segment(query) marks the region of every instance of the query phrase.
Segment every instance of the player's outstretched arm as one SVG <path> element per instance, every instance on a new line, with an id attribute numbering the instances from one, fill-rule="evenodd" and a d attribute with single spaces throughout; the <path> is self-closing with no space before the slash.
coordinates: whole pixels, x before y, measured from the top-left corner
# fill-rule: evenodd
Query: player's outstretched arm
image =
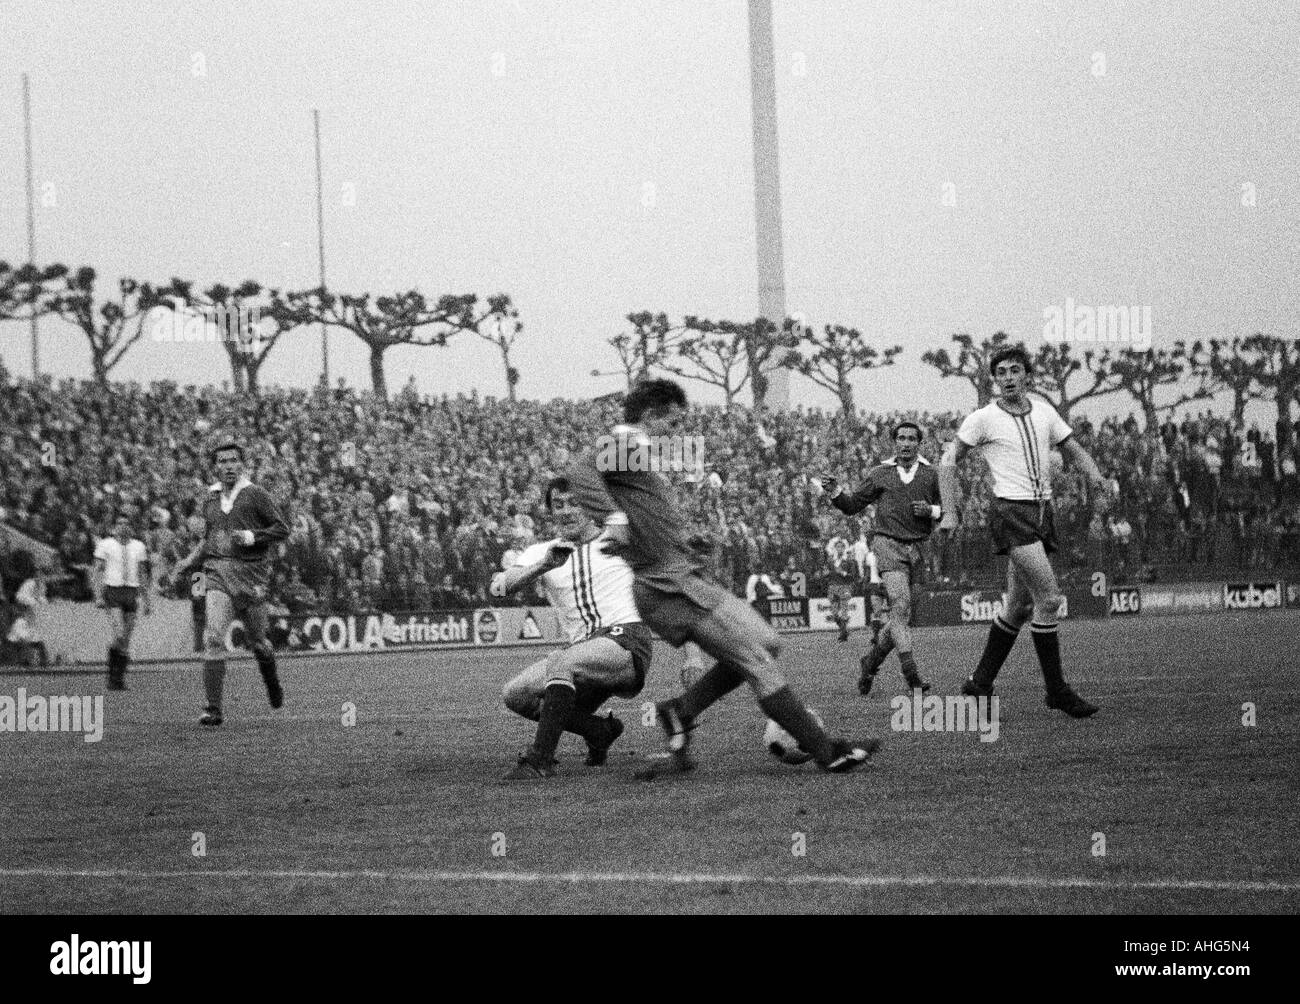
<path id="1" fill-rule="evenodd" d="M 493 577 L 490 589 L 491 594 L 502 596 L 512 594 L 528 586 L 547 572 L 563 565 L 573 553 L 573 547 L 557 542 L 549 546 L 544 554 L 538 560 L 528 564 L 517 564 Z"/>
<path id="2" fill-rule="evenodd" d="M 941 512 L 940 528 L 946 530 L 955 530 L 958 524 L 958 515 L 962 499 L 962 492 L 957 473 L 959 465 L 971 448 L 968 444 L 958 438 L 953 438 L 945 448 L 937 470 Z"/>
<path id="3" fill-rule="evenodd" d="M 1109 482 L 1089 453 L 1075 438 L 1071 437 L 1060 444 L 1060 449 L 1064 457 L 1084 472 L 1093 486 L 1100 488 L 1109 488 Z"/>
<path id="4" fill-rule="evenodd" d="M 825 476 L 820 479 L 828 498 L 833 506 L 847 515 L 856 515 L 879 497 L 881 490 L 870 480 L 853 493 L 845 492 L 843 488 L 833 476 Z"/>

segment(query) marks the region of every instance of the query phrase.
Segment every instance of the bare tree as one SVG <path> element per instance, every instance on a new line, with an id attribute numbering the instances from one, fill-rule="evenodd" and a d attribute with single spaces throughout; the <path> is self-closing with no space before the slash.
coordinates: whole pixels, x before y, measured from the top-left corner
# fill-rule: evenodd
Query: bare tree
<path id="1" fill-rule="evenodd" d="M 1138 404 L 1144 415 L 1148 433 L 1153 433 L 1158 429 L 1160 412 L 1172 412 L 1187 403 L 1213 398 L 1213 389 L 1209 382 L 1200 378 L 1191 390 L 1182 390 L 1171 402 L 1156 404 L 1157 393 L 1164 387 L 1185 387 L 1185 377 L 1196 374 L 1190 371 L 1187 345 L 1179 340 L 1172 349 L 1122 350 L 1112 356 L 1109 366 L 1121 389 L 1129 393 Z"/>
<path id="2" fill-rule="evenodd" d="M 1247 340 L 1237 337 L 1232 339 L 1212 339 L 1207 343 L 1195 342 L 1189 352 L 1189 365 L 1199 378 L 1213 386 L 1216 391 L 1225 390 L 1233 394 L 1233 423 L 1239 428 L 1244 422 L 1244 412 L 1250 400 L 1267 398 L 1268 394 L 1263 384 L 1267 371 L 1265 356 L 1256 345 L 1248 345 Z"/>
<path id="3" fill-rule="evenodd" d="M 49 287 L 66 274 L 64 266 L 56 265 L 41 268 L 29 263 L 13 269 L 6 261 L 0 261 L 0 320 L 27 319 L 34 313 L 38 316 L 51 310 L 46 294 Z"/>
<path id="4" fill-rule="evenodd" d="M 859 330 L 839 325 L 826 325 L 820 334 L 812 326 L 806 327 L 787 320 L 787 330 L 800 337 L 799 345 L 808 345 L 806 352 L 796 348 L 787 352 L 786 365 L 838 396 L 845 419 L 854 420 L 856 412 L 851 376 L 856 371 L 866 371 L 892 365 L 903 347 L 896 345 L 880 350 L 869 344 Z"/>
<path id="5" fill-rule="evenodd" d="M 997 332 L 977 345 L 969 334 L 959 333 L 951 336 L 957 347 L 956 357 L 951 356 L 947 349 L 929 350 L 922 355 L 922 361 L 939 370 L 941 377 L 965 379 L 976 391 L 977 407 L 982 407 L 993 400 L 994 384 L 988 369 L 989 360 L 995 351 L 1013 344 L 1005 332 Z"/>
<path id="6" fill-rule="evenodd" d="M 1280 450 L 1293 448 L 1292 404 L 1300 404 L 1300 339 L 1289 339 L 1257 333 L 1242 340 L 1242 348 L 1259 359 L 1261 370 L 1259 381 L 1261 389 L 1276 402 L 1278 413 L 1278 444 Z"/>
<path id="7" fill-rule="evenodd" d="M 151 310 L 162 302 L 157 290 L 152 285 L 124 277 L 118 281 L 118 299 L 107 299 L 96 308 L 95 290 L 96 274 L 93 268 L 83 267 L 72 273 L 58 265 L 62 287 L 49 296 L 48 309 L 79 328 L 86 337 L 91 348 L 93 377 L 97 383 L 106 386 L 109 374 L 144 333 L 144 319 Z"/>
<path id="8" fill-rule="evenodd" d="M 373 299 L 369 293 L 357 295 L 335 294 L 319 287 L 310 290 L 276 293 L 268 310 L 271 317 L 284 329 L 316 323 L 340 327 L 352 333 L 369 347 L 372 387 L 377 397 L 387 397 L 387 389 L 383 363 L 384 353 L 396 345 L 443 347 L 451 336 L 463 331 L 479 332 L 481 326 L 492 318 L 491 309 L 479 310 L 475 294 L 442 295 L 433 306 L 415 289 Z"/>
<path id="9" fill-rule="evenodd" d="M 1107 350 L 1099 353 L 1089 349 L 1075 355 L 1069 343 L 1043 344 L 1032 358 L 1034 389 L 1050 401 L 1061 416 L 1067 420 L 1073 407 L 1081 401 L 1114 393 L 1121 389 L 1118 377 L 1112 372 L 1110 354 Z M 1081 373 L 1083 377 L 1082 387 L 1076 392 L 1071 392 L 1072 379 Z"/>
<path id="10" fill-rule="evenodd" d="M 664 313 L 654 314 L 648 311 L 630 313 L 626 318 L 632 330 L 614 335 L 606 341 L 617 353 L 629 387 L 647 376 L 652 368 L 663 367 L 663 363 L 672 356 L 685 332 L 685 327 L 672 325 Z"/>
<path id="11" fill-rule="evenodd" d="M 736 394 L 742 391 L 751 378 L 744 342 L 733 332 L 724 332 L 709 322 L 688 316 L 686 320 L 686 332 L 675 341 L 676 357 L 690 364 L 689 369 L 667 359 L 660 361 L 661 368 L 686 378 L 717 386 L 723 391 L 726 411 L 731 409 Z"/>
<path id="12" fill-rule="evenodd" d="M 523 329 L 523 325 L 518 319 L 518 311 L 512 304 L 509 295 L 497 294 L 488 298 L 488 310 L 482 323 L 475 329 L 477 334 L 497 348 L 501 356 L 505 372 L 508 398 L 512 401 L 516 401 L 516 389 L 519 379 L 519 372 L 511 363 L 510 352 L 516 339 Z"/>
<path id="13" fill-rule="evenodd" d="M 268 311 L 273 295 L 254 280 L 247 280 L 234 287 L 219 283 L 197 293 L 191 281 L 174 278 L 170 284 L 158 291 L 161 297 L 171 301 L 173 310 L 183 318 L 188 314 L 212 331 L 226 353 L 231 368 L 233 385 L 238 392 L 258 393 L 260 368 L 287 329 Z"/>

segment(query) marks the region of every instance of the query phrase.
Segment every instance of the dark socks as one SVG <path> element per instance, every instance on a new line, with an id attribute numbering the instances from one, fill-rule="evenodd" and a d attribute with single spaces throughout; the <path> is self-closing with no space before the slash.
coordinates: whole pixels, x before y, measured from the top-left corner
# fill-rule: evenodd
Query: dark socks
<path id="1" fill-rule="evenodd" d="M 912 651 L 904 652 L 899 651 L 899 658 L 903 675 L 909 685 L 920 685 L 920 677 Z"/>
<path id="2" fill-rule="evenodd" d="M 996 616 L 991 626 L 985 648 L 973 675 L 976 683 L 984 685 L 991 685 L 1013 647 L 1019 631 L 1003 620 L 1001 616 Z"/>
<path id="3" fill-rule="evenodd" d="M 698 717 L 704 710 L 742 684 L 745 678 L 740 671 L 729 665 L 722 663 L 717 663 L 703 674 L 679 699 L 680 712 L 689 720 Z"/>
<path id="4" fill-rule="evenodd" d="M 603 689 L 580 684 L 577 689 L 574 703 L 565 726 L 565 731 L 573 733 L 590 742 L 603 740 L 607 736 L 608 728 L 607 719 L 603 717 L 596 717 L 595 712 L 610 694 Z"/>
<path id="5" fill-rule="evenodd" d="M 208 708 L 218 710 L 222 708 L 222 698 L 225 669 L 225 660 L 205 660 L 203 664 L 203 679 Z"/>
<path id="6" fill-rule="evenodd" d="M 531 752 L 541 763 L 548 764 L 552 761 L 561 735 L 569 721 L 576 699 L 576 691 L 572 684 L 566 681 L 550 683 L 545 689 L 541 713 Z"/>
<path id="7" fill-rule="evenodd" d="M 787 731 L 804 751 L 812 755 L 819 763 L 826 764 L 834 758 L 830 739 L 823 728 L 787 686 L 758 702 L 767 716 Z"/>
<path id="8" fill-rule="evenodd" d="M 1033 642 L 1040 665 L 1046 687 L 1050 691 L 1064 690 L 1067 686 L 1062 672 L 1057 624 L 1043 624 L 1035 622 L 1030 625 Z"/>
<path id="9" fill-rule="evenodd" d="M 873 675 L 877 672 L 894 646 L 892 635 L 887 631 L 882 631 L 878 635 L 868 653 L 868 672 Z"/>

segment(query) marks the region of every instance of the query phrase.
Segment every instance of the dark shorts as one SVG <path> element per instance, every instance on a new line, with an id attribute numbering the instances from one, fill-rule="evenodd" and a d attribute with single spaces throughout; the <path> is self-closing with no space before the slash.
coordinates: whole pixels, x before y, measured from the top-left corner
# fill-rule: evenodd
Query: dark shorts
<path id="1" fill-rule="evenodd" d="M 994 498 L 989 513 L 990 533 L 996 555 L 1007 554 L 1012 548 L 1041 542 L 1047 554 L 1051 554 L 1058 550 L 1053 509 L 1050 502 L 1019 501 Z"/>
<path id="2" fill-rule="evenodd" d="M 604 637 L 610 638 L 630 653 L 637 678 L 636 690 L 623 696 L 632 696 L 643 688 L 646 676 L 651 662 L 653 649 L 653 639 L 651 630 L 643 623 L 632 623 L 597 629 L 587 640 Z"/>
<path id="3" fill-rule="evenodd" d="M 136 613 L 138 608 L 138 588 L 129 586 L 109 586 L 105 585 L 103 592 L 104 603 L 106 608 L 118 608 L 127 613 Z"/>
<path id="4" fill-rule="evenodd" d="M 270 577 L 269 562 L 247 562 L 231 559 L 209 559 L 204 566 L 206 592 L 222 592 L 229 596 L 236 610 L 263 603 L 267 600 Z"/>
<path id="5" fill-rule="evenodd" d="M 852 585 L 848 583 L 831 583 L 828 587 L 828 599 L 833 603 L 848 603 L 853 597 L 854 591 Z"/>
<path id="6" fill-rule="evenodd" d="M 691 638 L 696 625 L 727 599 L 735 597 L 722 587 L 695 576 L 688 576 L 677 582 L 677 588 L 671 591 L 646 585 L 639 581 L 634 584 L 634 598 L 643 621 L 671 646 L 679 647 Z"/>
<path id="7" fill-rule="evenodd" d="M 888 572 L 902 572 L 908 575 L 909 585 L 919 584 L 925 565 L 924 557 L 919 541 L 906 541 L 880 534 L 876 534 L 872 541 L 871 548 L 877 560 L 877 570 L 882 575 Z"/>

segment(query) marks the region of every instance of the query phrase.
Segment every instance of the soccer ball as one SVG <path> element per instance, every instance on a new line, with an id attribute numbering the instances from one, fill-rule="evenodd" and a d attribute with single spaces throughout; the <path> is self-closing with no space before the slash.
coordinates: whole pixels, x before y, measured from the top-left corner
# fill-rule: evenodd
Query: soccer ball
<path id="1" fill-rule="evenodd" d="M 769 719 L 766 724 L 764 735 L 764 745 L 775 758 L 788 765 L 801 765 L 812 759 L 812 755 L 800 748 L 794 738 L 776 722 Z M 809 713 L 820 724 L 825 724 L 816 712 L 809 709 Z"/>

